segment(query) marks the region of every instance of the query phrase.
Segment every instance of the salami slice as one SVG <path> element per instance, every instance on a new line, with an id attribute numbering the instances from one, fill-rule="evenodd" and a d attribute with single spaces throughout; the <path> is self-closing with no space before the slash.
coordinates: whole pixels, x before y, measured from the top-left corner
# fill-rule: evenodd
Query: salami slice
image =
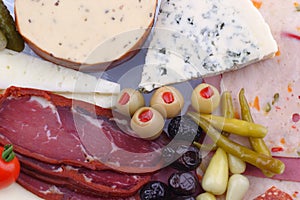
<path id="1" fill-rule="evenodd" d="M 255 200 L 293 200 L 293 198 L 288 194 L 282 191 L 274 186 L 269 189 L 263 194 L 254 199 Z"/>

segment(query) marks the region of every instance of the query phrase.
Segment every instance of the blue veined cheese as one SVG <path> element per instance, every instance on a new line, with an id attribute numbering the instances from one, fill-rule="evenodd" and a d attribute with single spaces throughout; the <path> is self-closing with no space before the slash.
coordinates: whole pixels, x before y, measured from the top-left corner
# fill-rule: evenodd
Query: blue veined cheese
<path id="1" fill-rule="evenodd" d="M 252 4 L 251 0 L 187 0 L 183 1 L 179 0 L 162 0 L 159 10 L 156 24 L 147 52 L 141 80 L 139 87 L 142 91 L 150 91 L 161 86 L 186 81 L 195 78 L 211 76 L 243 67 L 251 63 L 273 56 L 277 50 L 277 45 L 267 24 L 257 9 Z"/>

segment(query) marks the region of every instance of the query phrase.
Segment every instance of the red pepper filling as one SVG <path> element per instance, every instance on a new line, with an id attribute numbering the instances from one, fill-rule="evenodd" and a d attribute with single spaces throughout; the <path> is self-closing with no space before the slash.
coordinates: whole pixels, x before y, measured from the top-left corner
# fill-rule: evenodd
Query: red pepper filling
<path id="1" fill-rule="evenodd" d="M 298 40 L 300 40 L 300 36 L 298 35 L 287 32 L 283 32 L 282 34 L 287 37 L 292 38 Z"/>
<path id="2" fill-rule="evenodd" d="M 166 104 L 170 104 L 174 102 L 174 97 L 172 92 L 164 92 L 162 96 L 163 99 Z"/>
<path id="3" fill-rule="evenodd" d="M 149 109 L 142 111 L 139 115 L 139 120 L 142 122 L 147 122 L 151 120 L 153 116 L 153 112 L 150 110 Z"/>
<path id="4" fill-rule="evenodd" d="M 300 115 L 297 113 L 296 113 L 292 115 L 292 121 L 294 122 L 298 122 L 300 119 Z"/>
<path id="5" fill-rule="evenodd" d="M 284 150 L 282 147 L 274 147 L 270 150 L 273 152 L 280 152 Z"/>
<path id="6" fill-rule="evenodd" d="M 121 97 L 118 102 L 120 105 L 124 105 L 128 103 L 130 99 L 130 95 L 126 92 L 125 91 Z"/>
<path id="7" fill-rule="evenodd" d="M 212 88 L 208 86 L 206 87 L 201 90 L 200 89 L 200 94 L 203 98 L 207 99 L 212 97 L 214 94 L 214 92 Z"/>

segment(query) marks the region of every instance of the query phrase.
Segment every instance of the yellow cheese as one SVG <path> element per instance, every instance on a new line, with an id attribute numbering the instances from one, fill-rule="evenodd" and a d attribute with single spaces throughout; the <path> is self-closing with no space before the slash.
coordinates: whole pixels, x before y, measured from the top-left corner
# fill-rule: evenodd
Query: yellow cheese
<path id="1" fill-rule="evenodd" d="M 62 1 L 44 0 L 35 1 L 29 0 L 15 0 L 15 13 L 18 30 L 28 43 L 39 55 L 56 63 L 59 63 L 69 67 L 76 67 L 66 63 L 89 64 L 98 64 L 109 63 L 121 59 L 140 46 L 145 40 L 154 21 L 157 0 L 145 0 L 141 1 L 135 0 L 74 0 L 66 0 Z"/>

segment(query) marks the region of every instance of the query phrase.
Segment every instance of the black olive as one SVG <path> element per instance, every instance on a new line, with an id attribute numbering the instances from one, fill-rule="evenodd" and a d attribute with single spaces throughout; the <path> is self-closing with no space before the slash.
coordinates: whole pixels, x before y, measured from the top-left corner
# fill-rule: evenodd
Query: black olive
<path id="1" fill-rule="evenodd" d="M 178 195 L 191 195 L 196 192 L 197 186 L 198 186 L 198 182 L 194 175 L 192 173 L 188 172 L 178 172 L 172 174 L 168 181 L 169 186 L 174 193 Z"/>
<path id="2" fill-rule="evenodd" d="M 142 187 L 139 194 L 140 194 L 140 196 L 141 200 L 167 200 L 169 199 L 171 195 L 170 191 L 168 187 L 165 183 L 158 181 L 150 181 Z"/>
<path id="3" fill-rule="evenodd" d="M 168 134 L 167 132 L 168 137 L 172 139 L 176 136 L 176 138 L 189 141 L 199 141 L 203 134 L 203 131 L 200 126 L 193 121 L 189 116 L 185 115 L 181 116 L 178 116 L 171 119 L 168 125 Z"/>
<path id="4" fill-rule="evenodd" d="M 195 169 L 201 164 L 202 160 L 202 158 L 200 152 L 198 148 L 194 146 L 188 146 L 184 153 L 174 162 L 173 162 L 171 166 L 176 169 L 183 171 L 191 171 Z M 185 146 L 181 146 L 182 149 Z"/>

